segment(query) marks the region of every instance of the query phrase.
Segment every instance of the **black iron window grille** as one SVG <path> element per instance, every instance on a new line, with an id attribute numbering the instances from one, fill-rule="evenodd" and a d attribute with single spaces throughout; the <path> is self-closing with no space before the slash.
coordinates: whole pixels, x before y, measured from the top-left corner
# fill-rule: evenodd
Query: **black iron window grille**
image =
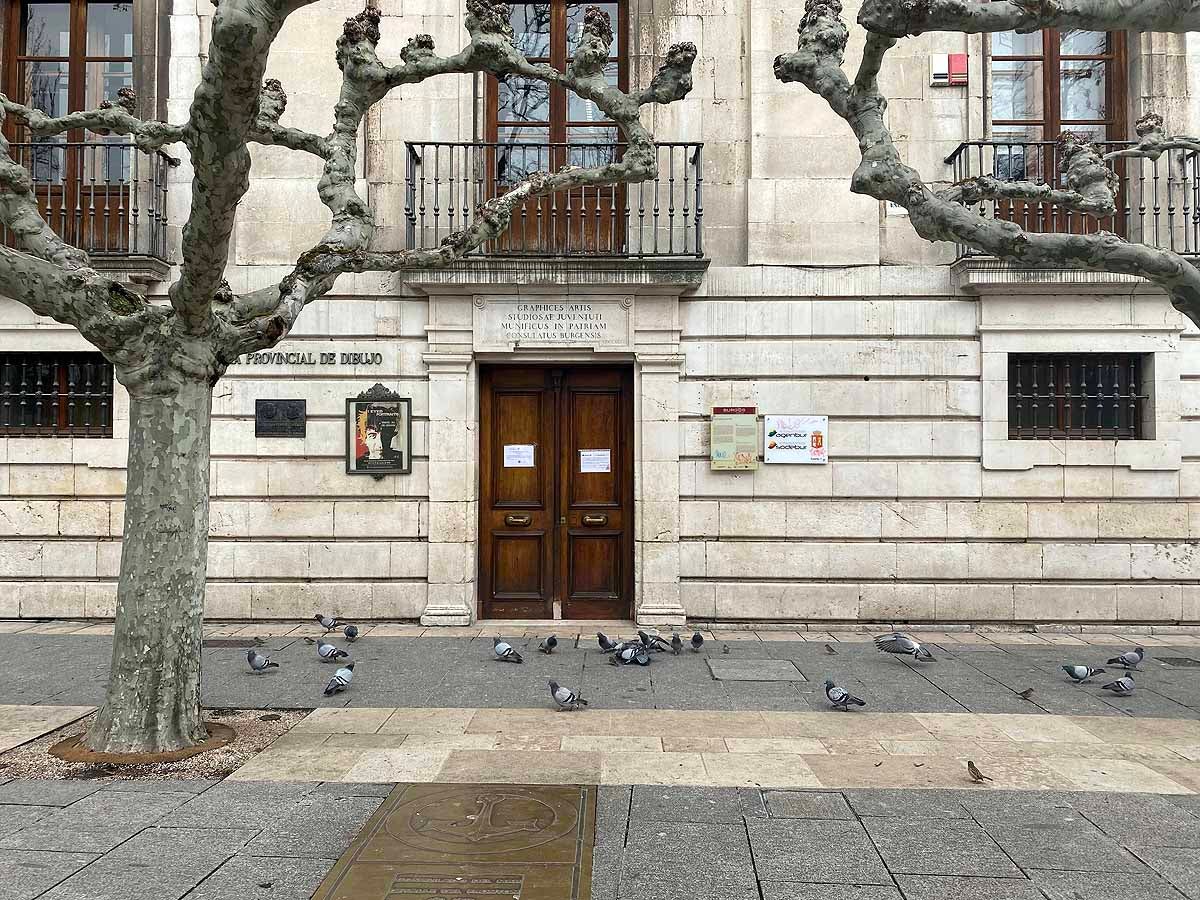
<path id="1" fill-rule="evenodd" d="M 2 353 L 0 357 L 0 435 L 34 437 L 80 436 L 87 437 L 112 437 L 113 366 L 97 353 L 58 354 L 54 353 L 30 354 Z"/>
<path id="2" fill-rule="evenodd" d="M 1144 438 L 1143 422 L 1146 396 L 1143 383 L 1143 356 L 1139 354 L 1009 354 L 1008 361 L 1009 440 L 1056 439 L 1079 440 L 1119 439 L 1136 440 Z"/>

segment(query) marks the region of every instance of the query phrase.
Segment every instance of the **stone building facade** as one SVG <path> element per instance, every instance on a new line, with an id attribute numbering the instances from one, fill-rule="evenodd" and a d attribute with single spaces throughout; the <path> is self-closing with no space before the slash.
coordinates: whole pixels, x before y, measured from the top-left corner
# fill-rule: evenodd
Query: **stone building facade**
<path id="1" fill-rule="evenodd" d="M 487 616 L 630 616 L 642 621 L 1197 623 L 1200 610 L 1200 339 L 1161 294 L 1130 278 L 1067 271 L 1033 272 L 919 240 L 904 217 L 847 189 L 858 151 L 844 124 L 803 88 L 774 80 L 772 58 L 793 46 L 802 6 L 747 0 L 627 0 L 609 5 L 619 26 L 613 77 L 643 87 L 670 43 L 689 39 L 700 49 L 690 98 L 650 113 L 664 168 L 654 185 L 532 208 L 507 243 L 447 270 L 341 277 L 334 295 L 311 306 L 277 350 L 233 365 L 215 392 L 208 614 L 231 619 L 303 619 L 319 609 L 350 617 L 461 624 Z M 933 181 L 986 171 L 1054 179 L 1052 136 L 1067 126 L 1120 142 L 1138 114 L 1157 110 L 1177 133 L 1200 126 L 1192 84 L 1200 72 L 1191 37 L 1046 34 L 1034 37 L 931 35 L 901 43 L 882 74 L 892 125 L 908 161 Z M 74 332 L 0 299 L 0 580 L 0 617 L 111 617 L 120 549 L 128 401 Z M 360 187 L 381 221 L 379 246 L 395 249 L 435 241 L 473 201 L 520 167 L 584 160 L 611 136 L 583 102 L 457 75 L 392 92 L 366 125 Z M 4 0 L 5 91 L 69 104 L 96 92 L 87 73 L 108 66 L 104 91 L 133 79 L 143 107 L 182 122 L 203 61 L 212 8 L 202 0 L 151 0 L 83 7 L 128 8 L 128 19 L 86 28 L 108 38 L 107 64 L 82 61 L 56 83 L 26 75 L 33 21 L 52 34 L 57 19 Z M 42 181 L 86 210 L 107 209 L 121 228 L 85 231 L 69 213 L 62 221 L 151 297 L 164 297 L 189 198 L 189 166 L 117 158 L 81 134 L 77 150 L 28 151 Z M 314 159 L 256 146 L 252 182 L 237 223 L 229 280 L 239 292 L 275 282 L 326 227 Z M 273 48 L 269 69 L 290 95 L 284 123 L 327 131 L 339 80 L 332 47 L 353 2 L 325 0 L 294 15 Z M 713 408 L 754 407 L 755 413 L 828 416 L 827 463 L 715 470 L 709 455 Z M 1124 211 L 1107 229 L 1190 253 L 1198 250 L 1195 158 L 1122 167 Z M 347 473 L 347 401 L 377 383 L 411 401 L 411 473 L 371 478 Z M 459 0 L 381 0 L 384 59 L 421 31 L 445 53 L 465 38 Z M 555 1 L 517 8 L 519 38 L 552 60 L 568 53 L 579 7 Z M 305 400 L 304 437 L 256 437 L 256 401 Z M 1043 230 L 1083 229 L 1059 209 L 989 208 Z M 578 314 L 582 323 L 546 333 L 524 323 Z M 109 405 L 77 421 L 76 401 Z"/>

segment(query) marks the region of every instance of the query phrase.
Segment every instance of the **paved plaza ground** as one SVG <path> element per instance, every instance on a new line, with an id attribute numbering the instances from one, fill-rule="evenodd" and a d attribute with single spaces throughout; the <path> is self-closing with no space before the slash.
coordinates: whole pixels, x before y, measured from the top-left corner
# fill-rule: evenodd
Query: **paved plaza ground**
<path id="1" fill-rule="evenodd" d="M 399 783 L 496 792 L 501 801 L 520 785 L 591 785 L 594 817 L 583 880 L 569 897 L 711 900 L 1200 900 L 1200 665 L 1200 639 L 1193 635 L 924 633 L 939 661 L 923 665 L 877 653 L 865 633 L 710 632 L 702 653 L 656 654 L 649 668 L 612 668 L 590 634 L 559 629 L 560 651 L 548 657 L 536 652 L 537 632 L 508 629 L 527 662 L 519 666 L 492 661 L 487 629 L 425 637 L 419 628 L 380 626 L 350 647 L 358 665 L 351 690 L 328 701 L 319 692 L 331 671 L 307 641 L 313 626 L 210 626 L 202 690 L 208 707 L 317 709 L 224 780 L 7 779 L 0 787 L 0 900 L 184 900 L 297 900 L 344 896 L 335 866 Z M 0 751 L 83 716 L 101 700 L 111 644 L 104 625 L 5 623 L 0 645 L 6 676 L 0 683 Z M 1131 698 L 1067 682 L 1058 666 L 1066 662 L 1096 665 L 1137 641 L 1149 651 Z M 832 712 L 820 688 L 826 676 L 868 699 L 867 711 Z M 581 689 L 593 707 L 573 714 L 551 710 L 547 678 Z M 263 676 L 246 674 L 244 648 L 254 642 L 282 666 Z M 994 780 L 976 786 L 965 773 L 968 757 Z"/>

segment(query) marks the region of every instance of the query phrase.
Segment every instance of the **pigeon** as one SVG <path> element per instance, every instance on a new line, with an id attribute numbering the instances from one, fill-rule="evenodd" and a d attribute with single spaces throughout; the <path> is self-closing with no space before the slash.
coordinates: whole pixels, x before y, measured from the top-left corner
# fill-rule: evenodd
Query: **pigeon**
<path id="1" fill-rule="evenodd" d="M 1032 702 L 1031 697 L 1034 692 L 1034 688 L 1028 688 L 1024 690 L 1019 692 L 1018 691 L 1018 696 L 1025 700 Z"/>
<path id="2" fill-rule="evenodd" d="M 639 630 L 637 633 L 642 646 L 649 652 L 662 652 L 670 647 L 659 635 L 649 635 L 647 632 Z"/>
<path id="3" fill-rule="evenodd" d="M 679 655 L 682 650 L 682 640 L 677 632 L 673 632 L 671 642 L 671 647 L 673 655 Z"/>
<path id="4" fill-rule="evenodd" d="M 349 624 L 344 627 L 343 632 L 347 641 L 352 642 L 356 641 L 359 635 L 359 631 L 358 627 L 352 624 Z"/>
<path id="5" fill-rule="evenodd" d="M 1110 690 L 1119 696 L 1127 696 L 1133 693 L 1135 685 L 1132 677 L 1127 674 L 1109 683 L 1102 686 L 1102 690 Z"/>
<path id="6" fill-rule="evenodd" d="M 878 636 L 873 641 L 879 650 L 884 652 L 901 655 L 912 655 L 916 661 L 936 661 L 928 649 L 915 639 L 904 633 L 895 632 L 890 634 Z"/>
<path id="7" fill-rule="evenodd" d="M 552 697 L 560 709 L 569 710 L 574 710 L 579 708 L 579 706 L 587 706 L 588 702 L 571 689 L 561 686 L 556 682 L 552 680 L 549 683 Z"/>
<path id="8" fill-rule="evenodd" d="M 251 669 L 255 673 L 261 673 L 270 668 L 278 668 L 279 664 L 272 661 L 252 648 L 247 650 L 247 661 Z"/>
<path id="9" fill-rule="evenodd" d="M 723 643 L 722 648 L 722 653 L 726 655 L 730 653 L 730 649 L 728 645 Z"/>
<path id="10" fill-rule="evenodd" d="M 1120 665 L 1126 668 L 1137 668 L 1143 660 L 1145 656 L 1145 650 L 1141 647 L 1136 647 L 1134 650 L 1123 653 L 1117 657 L 1108 660 L 1106 664 L 1113 665 Z"/>
<path id="11" fill-rule="evenodd" d="M 553 653 L 557 646 L 557 637 L 553 634 L 539 642 L 538 650 L 543 653 L 548 655 Z"/>
<path id="12" fill-rule="evenodd" d="M 617 642 L 614 641 L 602 632 L 597 632 L 597 638 L 600 649 L 605 653 L 612 652 L 617 649 Z"/>
<path id="13" fill-rule="evenodd" d="M 1107 672 L 1102 668 L 1092 668 L 1081 665 L 1064 665 L 1060 668 L 1076 683 L 1079 684 L 1085 682 L 1096 675 Z"/>
<path id="14" fill-rule="evenodd" d="M 616 652 L 610 661 L 614 665 L 622 665 L 635 664 L 643 666 L 649 665 L 650 661 L 649 655 L 644 648 L 637 646 L 630 646 L 622 649 Z"/>
<path id="15" fill-rule="evenodd" d="M 835 685 L 831 679 L 825 679 L 825 692 L 828 699 L 835 709 L 847 710 L 851 704 L 852 705 L 863 707 L 867 704 L 861 699 L 854 696 L 844 689 Z"/>
<path id="16" fill-rule="evenodd" d="M 348 662 L 346 665 L 338 669 L 327 685 L 324 691 L 324 696 L 329 696 L 344 691 L 350 684 L 353 678 L 354 662 Z"/>
<path id="17" fill-rule="evenodd" d="M 316 645 L 318 654 L 324 661 L 336 661 L 342 659 L 348 659 L 350 654 L 346 651 L 338 648 L 333 644 L 323 640 L 319 640 Z"/>
<path id="18" fill-rule="evenodd" d="M 700 649 L 704 642 L 703 636 L 699 631 L 695 631 L 691 639 L 691 649 L 695 652 L 699 652 Z"/>
<path id="19" fill-rule="evenodd" d="M 967 762 L 967 770 L 972 779 L 976 783 L 980 783 L 993 780 L 992 778 L 983 774 L 974 763 L 973 761 L 969 760 Z"/>
<path id="20" fill-rule="evenodd" d="M 494 654 L 498 660 L 517 663 L 522 663 L 523 659 L 519 653 L 509 644 L 498 637 L 494 637 Z"/>
<path id="21" fill-rule="evenodd" d="M 318 622 L 325 630 L 326 634 L 338 627 L 339 623 L 336 617 L 328 616 L 319 613 L 314 616 L 314 620 Z"/>
<path id="22" fill-rule="evenodd" d="M 826 643 L 824 647 L 827 653 L 834 656 L 837 652 L 830 644 Z"/>

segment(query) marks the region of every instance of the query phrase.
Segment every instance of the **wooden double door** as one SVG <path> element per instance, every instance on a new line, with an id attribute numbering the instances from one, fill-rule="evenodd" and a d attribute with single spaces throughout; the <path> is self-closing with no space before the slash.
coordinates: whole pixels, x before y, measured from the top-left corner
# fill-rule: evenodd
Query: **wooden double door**
<path id="1" fill-rule="evenodd" d="M 495 366 L 481 369 L 480 450 L 481 483 L 479 584 L 481 618 L 554 618 L 557 604 L 563 619 L 628 618 L 633 605 L 632 369 L 627 367 Z"/>

